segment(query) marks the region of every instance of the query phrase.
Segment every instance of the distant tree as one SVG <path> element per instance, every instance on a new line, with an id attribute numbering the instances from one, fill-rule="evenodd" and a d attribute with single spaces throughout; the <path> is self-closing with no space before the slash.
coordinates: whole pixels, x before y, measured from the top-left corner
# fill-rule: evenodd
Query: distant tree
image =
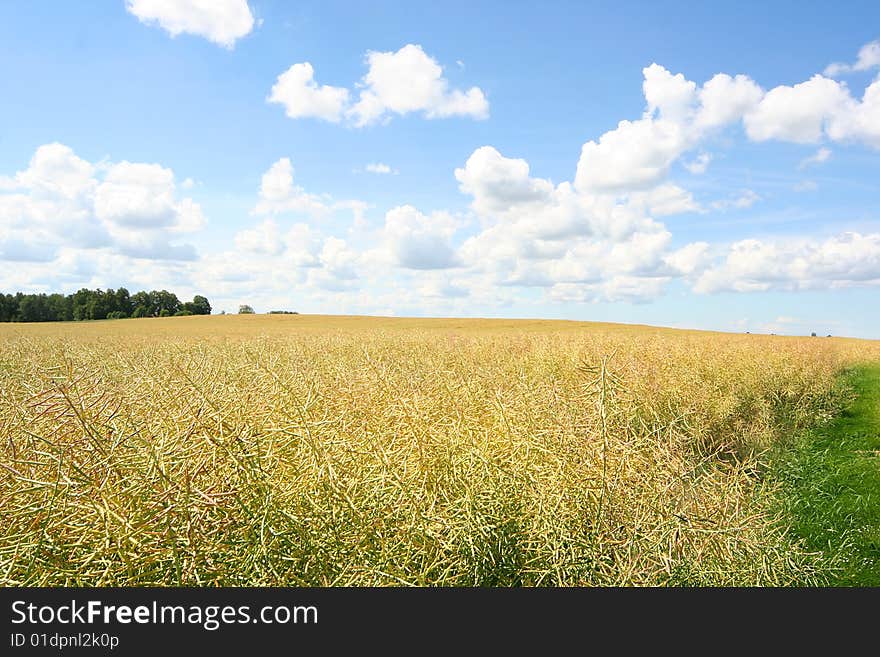
<path id="1" fill-rule="evenodd" d="M 82 288 L 68 295 L 58 293 L 48 294 L 44 293 L 26 294 L 20 292 L 13 294 L 0 294 L 0 323 L 17 321 L 28 322 L 97 320 L 109 318 L 169 316 L 177 314 L 211 314 L 211 307 L 206 297 L 197 294 L 191 303 L 182 304 L 176 295 L 165 290 L 147 292 L 141 291 L 131 295 L 125 287 L 114 290 L 110 288 L 106 290 Z"/>
<path id="2" fill-rule="evenodd" d="M 185 302 L 183 305 L 183 309 L 194 315 L 207 315 L 211 314 L 211 307 L 209 301 L 204 296 L 196 295 L 192 302 Z"/>
<path id="3" fill-rule="evenodd" d="M 173 316 L 191 316 L 194 314 L 188 310 L 184 309 L 176 312 L 175 312 Z"/>
<path id="4" fill-rule="evenodd" d="M 203 296 L 199 295 L 195 295 L 192 302 L 195 307 L 194 314 L 206 315 L 210 315 L 212 311 L 212 308 L 207 298 Z"/>
<path id="5" fill-rule="evenodd" d="M 92 319 L 90 315 L 90 305 L 94 292 L 83 287 L 72 295 L 72 311 L 73 319 L 77 321 Z"/>
<path id="6" fill-rule="evenodd" d="M 176 295 L 166 290 L 154 291 L 149 292 L 151 316 L 169 316 L 182 309 L 182 305 Z M 163 310 L 166 313 L 163 315 Z"/>
<path id="7" fill-rule="evenodd" d="M 130 296 L 130 303 L 132 307 L 132 316 L 134 317 L 135 310 L 139 307 L 143 309 L 143 314 L 138 316 L 143 317 L 151 315 L 151 305 L 150 294 L 145 291 L 141 291 Z"/>
<path id="8" fill-rule="evenodd" d="M 254 310 L 251 306 L 247 305 L 240 305 L 239 308 L 238 314 L 255 314 Z"/>
<path id="9" fill-rule="evenodd" d="M 26 295 L 20 300 L 19 307 L 19 321 L 26 322 L 35 322 L 46 321 L 47 313 L 47 299 L 44 293 L 39 295 Z"/>
<path id="10" fill-rule="evenodd" d="M 817 336 L 816 332 L 812 332 L 811 335 L 811 337 L 817 337 Z"/>
<path id="11" fill-rule="evenodd" d="M 114 307 L 114 311 L 125 313 L 126 316 L 130 315 L 133 309 L 129 291 L 125 287 L 121 287 L 115 292 Z"/>
<path id="12" fill-rule="evenodd" d="M 0 321 L 5 322 L 15 321 L 15 318 L 18 312 L 18 303 L 14 294 L 0 294 Z"/>
<path id="13" fill-rule="evenodd" d="M 49 313 L 51 317 L 50 321 L 73 321 L 72 304 L 72 297 L 56 293 L 48 296 L 48 301 Z"/>

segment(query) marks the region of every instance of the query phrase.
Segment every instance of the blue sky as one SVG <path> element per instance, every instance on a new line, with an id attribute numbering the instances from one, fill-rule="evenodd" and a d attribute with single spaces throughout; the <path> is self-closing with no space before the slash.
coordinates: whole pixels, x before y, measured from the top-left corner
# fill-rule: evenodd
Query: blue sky
<path id="1" fill-rule="evenodd" d="M 0 289 L 69 292 L 81 287 L 170 288 L 185 296 L 203 292 L 219 310 L 247 302 L 261 310 L 382 314 L 547 317 L 633 322 L 715 329 L 880 337 L 880 77 L 880 7 L 875 3 L 732 3 L 727 7 L 681 3 L 356 3 L 219 0 L 206 9 L 185 0 L 121 0 L 98 3 L 36 2 L 0 5 L 0 74 L 5 92 L 0 107 Z"/>

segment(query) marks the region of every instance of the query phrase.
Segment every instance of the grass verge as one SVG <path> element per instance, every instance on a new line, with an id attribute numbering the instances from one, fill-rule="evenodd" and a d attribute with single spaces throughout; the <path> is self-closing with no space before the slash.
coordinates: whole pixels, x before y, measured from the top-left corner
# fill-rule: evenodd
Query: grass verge
<path id="1" fill-rule="evenodd" d="M 802 435 L 779 455 L 773 473 L 781 483 L 782 504 L 791 521 L 794 535 L 804 541 L 805 547 L 822 555 L 824 563 L 828 564 L 825 583 L 834 586 L 880 586 L 880 366 L 873 365 L 851 369 L 844 375 L 855 396 L 850 407 L 824 427 Z"/>

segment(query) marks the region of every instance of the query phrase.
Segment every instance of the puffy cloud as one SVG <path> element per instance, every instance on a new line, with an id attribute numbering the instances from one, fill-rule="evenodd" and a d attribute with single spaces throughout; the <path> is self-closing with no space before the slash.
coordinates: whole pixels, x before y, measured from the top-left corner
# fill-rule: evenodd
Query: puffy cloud
<path id="1" fill-rule="evenodd" d="M 459 226 L 458 222 L 447 213 L 435 213 L 430 216 L 425 215 L 411 205 L 394 207 L 385 214 L 384 236 L 387 246 L 395 264 L 401 267 L 413 269 L 441 269 L 456 266 L 457 259 L 450 240 Z"/>
<path id="2" fill-rule="evenodd" d="M 199 205 L 191 198 L 177 198 L 173 171 L 158 164 L 127 162 L 92 164 L 77 156 L 67 145 L 52 143 L 38 147 L 26 169 L 4 179 L 4 184 L 0 192 L 0 235 L 4 259 L 47 260 L 62 246 L 91 249 L 101 248 L 138 258 L 173 260 L 189 260 L 195 258 L 195 249 L 188 245 L 175 245 L 171 241 L 177 234 L 198 231 L 206 222 Z"/>
<path id="3" fill-rule="evenodd" d="M 317 118 L 332 122 L 340 122 L 348 102 L 349 94 L 348 89 L 324 85 L 320 86 L 314 81 L 314 70 L 309 62 L 293 64 L 289 69 L 279 76 L 266 101 L 283 105 L 287 116 L 292 119 L 307 118 Z"/>
<path id="4" fill-rule="evenodd" d="M 880 41 L 873 41 L 863 46 L 859 51 L 856 62 L 852 64 L 840 63 L 839 62 L 831 64 L 825 69 L 824 74 L 829 77 L 834 77 L 852 72 L 867 71 L 873 68 L 880 67 Z"/>
<path id="5" fill-rule="evenodd" d="M 825 128 L 843 112 L 852 100 L 846 85 L 820 75 L 815 75 L 808 81 L 791 86 L 782 85 L 770 90 L 756 107 L 745 116 L 744 122 L 749 138 L 756 141 L 774 139 L 799 143 L 815 143 L 823 137 Z"/>
<path id="6" fill-rule="evenodd" d="M 583 145 L 574 181 L 578 192 L 622 194 L 657 187 L 667 177 L 673 163 L 722 128 L 742 122 L 748 137 L 754 141 L 778 140 L 799 143 L 814 143 L 826 138 L 835 141 L 860 141 L 880 149 L 880 79 L 868 86 L 861 101 L 854 99 L 846 85 L 821 75 L 792 86 L 782 85 L 766 92 L 748 76 L 717 74 L 701 86 L 655 63 L 643 69 L 643 88 L 646 104 L 642 119 L 620 121 L 616 128 Z M 703 173 L 711 157 L 702 153 L 697 159 L 684 166 L 693 173 Z M 864 61 L 872 61 L 870 48 Z"/>
<path id="7" fill-rule="evenodd" d="M 669 265 L 676 271 L 684 275 L 690 275 L 703 269 L 710 264 L 711 260 L 710 251 L 710 245 L 705 242 L 695 242 L 686 245 L 664 257 L 665 262 Z"/>
<path id="8" fill-rule="evenodd" d="M 284 245 L 277 222 L 272 219 L 267 219 L 253 228 L 240 231 L 234 238 L 235 246 L 240 250 L 256 254 L 279 255 L 284 251 Z"/>
<path id="9" fill-rule="evenodd" d="M 607 132 L 596 141 L 589 141 L 583 145 L 575 177 L 575 187 L 582 191 L 623 191 L 648 187 L 658 184 L 666 177 L 671 165 L 692 143 L 684 127 L 679 123 L 664 119 L 645 118 L 634 121 L 621 121 L 615 130 Z"/>
<path id="10" fill-rule="evenodd" d="M 448 81 L 443 77 L 443 69 L 435 59 L 426 54 L 419 45 L 409 44 L 394 52 L 368 52 L 366 58 L 369 69 L 362 81 L 362 88 L 358 102 L 348 111 L 357 125 L 362 126 L 379 121 L 388 113 L 403 115 L 414 112 L 421 112 L 428 118 L 443 118 L 453 116 L 466 116 L 482 120 L 488 116 L 488 102 L 481 88 L 473 87 L 465 91 L 454 89 L 450 90 Z"/>
<path id="11" fill-rule="evenodd" d="M 519 206 L 546 202 L 554 192 L 553 184 L 549 180 L 530 178 L 529 173 L 529 165 L 525 160 L 506 158 L 491 146 L 484 146 L 475 150 L 468 159 L 463 168 L 457 168 L 453 174 L 460 184 L 461 191 L 474 197 L 472 205 L 477 214 L 486 215 L 497 213 L 505 213 Z"/>
<path id="12" fill-rule="evenodd" d="M 605 133 L 596 141 L 591 140 L 583 145 L 574 184 L 581 192 L 624 192 L 657 186 L 666 178 L 672 164 L 715 130 L 738 121 L 758 104 L 764 92 L 748 76 L 718 74 L 700 87 L 680 74 L 673 74 L 656 63 L 643 69 L 643 89 L 646 101 L 645 115 L 639 120 L 622 120 L 615 129 Z M 710 159 L 709 154 L 703 154 L 687 167 L 694 173 L 704 173 Z"/>
<path id="13" fill-rule="evenodd" d="M 307 62 L 295 64 L 279 76 L 267 100 L 284 105 L 287 116 L 293 119 L 311 117 L 337 123 L 345 116 L 358 127 L 385 121 L 392 115 L 405 115 L 418 112 L 429 119 L 459 116 L 481 119 L 488 118 L 489 106 L 485 93 L 477 86 L 464 90 L 451 88 L 440 64 L 425 52 L 420 45 L 408 44 L 397 51 L 381 52 L 369 51 L 366 55 L 368 70 L 358 85 L 360 91 L 356 102 L 351 101 L 352 94 L 347 88 L 318 85 L 315 81 L 313 67 Z"/>
<path id="14" fill-rule="evenodd" d="M 715 128 L 735 123 L 755 108 L 761 100 L 764 94 L 762 89 L 750 78 L 744 75 L 737 75 L 733 77 L 722 73 L 714 76 L 702 86 L 699 92 L 700 106 L 699 112 L 695 122 L 698 128 L 702 129 Z"/>
<path id="15" fill-rule="evenodd" d="M 659 64 L 653 63 L 643 70 L 644 81 L 643 86 L 644 95 L 647 102 L 647 114 L 652 115 L 657 114 L 662 118 L 678 122 L 682 122 L 688 119 L 694 112 L 694 107 L 697 97 L 697 87 L 694 82 L 686 80 L 682 74 L 673 74 Z"/>
<path id="16" fill-rule="evenodd" d="M 844 104 L 842 109 L 829 125 L 828 134 L 831 139 L 841 141 L 857 141 L 864 142 L 875 148 L 880 149 L 880 78 L 866 88 L 861 102 L 851 101 Z"/>
<path id="17" fill-rule="evenodd" d="M 144 0 L 126 0 L 126 9 L 144 24 L 157 24 L 173 37 L 185 33 L 201 36 L 216 44 L 231 49 L 237 40 L 249 34 L 254 26 L 255 20 L 246 0 Z"/>
<path id="18" fill-rule="evenodd" d="M 810 289 L 870 284 L 880 284 L 880 234 L 845 233 L 816 242 L 805 238 L 773 241 L 763 241 L 755 239 L 742 240 L 731 245 L 723 261 L 706 270 L 697 280 L 694 289 L 699 292 L 736 291 L 763 291 L 771 289 Z"/>
<path id="19" fill-rule="evenodd" d="M 350 247 L 345 240 L 334 237 L 328 237 L 325 241 L 318 257 L 320 266 L 309 270 L 308 277 L 309 284 L 322 289 L 332 291 L 344 291 L 356 288 L 358 279 L 357 268 L 360 258 L 360 254 Z"/>
<path id="20" fill-rule="evenodd" d="M 84 199 L 92 193 L 96 184 L 94 179 L 95 167 L 79 157 L 67 146 L 56 142 L 40 146 L 33 155 L 27 169 L 16 174 L 9 188 L 28 188 L 34 197 L 42 199 L 63 199 L 75 201 Z"/>
<path id="21" fill-rule="evenodd" d="M 133 163 L 124 161 L 108 167 L 103 180 L 96 188 L 94 202 L 95 215 L 109 225 L 124 229 L 135 228 L 175 228 L 186 231 L 198 230 L 205 224 L 200 208 L 189 199 L 179 202 L 175 198 L 174 172 L 157 164 Z"/>
<path id="22" fill-rule="evenodd" d="M 330 209 L 326 203 L 318 196 L 308 193 L 301 187 L 294 185 L 294 171 L 290 158 L 284 157 L 276 161 L 262 176 L 259 194 L 260 199 L 252 212 L 257 215 L 276 214 L 290 212 L 308 214 L 314 216 L 326 215 Z"/>

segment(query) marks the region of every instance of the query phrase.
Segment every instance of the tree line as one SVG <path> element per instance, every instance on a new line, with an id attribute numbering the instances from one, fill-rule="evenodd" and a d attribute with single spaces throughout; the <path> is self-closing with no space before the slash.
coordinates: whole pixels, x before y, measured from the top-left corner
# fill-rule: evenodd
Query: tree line
<path id="1" fill-rule="evenodd" d="M 83 288 L 72 294 L 26 294 L 19 292 L 15 294 L 0 294 L 0 322 L 25 322 L 72 321 L 192 315 L 207 315 L 211 313 L 211 306 L 206 297 L 196 294 L 191 302 L 181 302 L 175 294 L 165 290 L 141 291 L 131 295 L 124 286 L 118 289 L 94 290 Z"/>

